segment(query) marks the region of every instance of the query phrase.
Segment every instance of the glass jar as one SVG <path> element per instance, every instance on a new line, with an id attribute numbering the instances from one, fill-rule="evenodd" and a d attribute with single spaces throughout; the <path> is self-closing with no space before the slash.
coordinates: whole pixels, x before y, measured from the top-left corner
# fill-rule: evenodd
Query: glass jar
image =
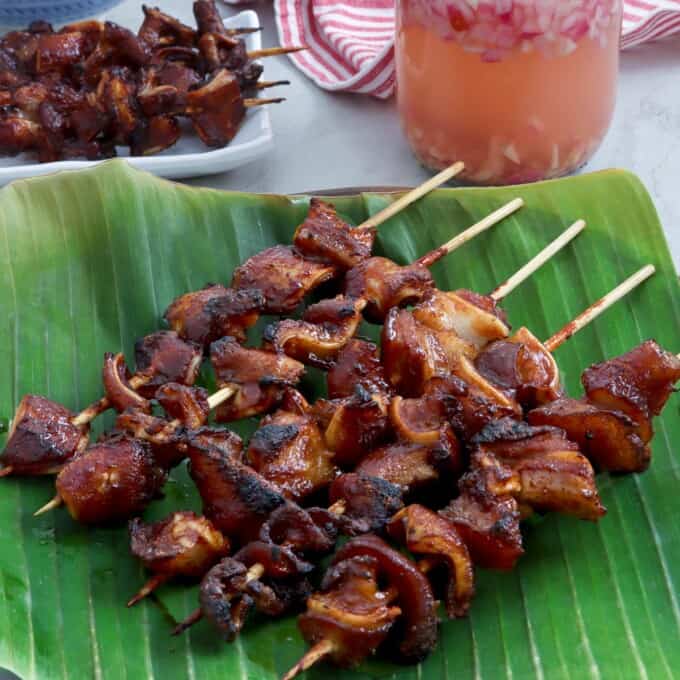
<path id="1" fill-rule="evenodd" d="M 584 164 L 599 146 L 611 122 L 615 99 L 623 0 L 398 0 L 396 49 L 398 106 L 407 137 L 418 159 L 432 169 L 442 169 L 458 159 L 467 164 L 463 179 L 474 184 L 505 184 L 532 181 L 568 174 Z"/>

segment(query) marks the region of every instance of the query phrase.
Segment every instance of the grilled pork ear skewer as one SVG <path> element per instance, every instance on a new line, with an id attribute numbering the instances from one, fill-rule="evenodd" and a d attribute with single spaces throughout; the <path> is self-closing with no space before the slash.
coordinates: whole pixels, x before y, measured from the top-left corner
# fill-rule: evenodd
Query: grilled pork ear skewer
<path id="1" fill-rule="evenodd" d="M 140 428 L 139 434 L 143 438 L 117 433 L 88 447 L 61 469 L 56 480 L 57 495 L 33 514 L 38 516 L 66 504 L 71 516 L 78 521 L 90 524 L 99 524 L 127 517 L 142 510 L 160 489 L 172 464 L 176 464 L 175 459 L 166 465 L 153 455 L 149 441 L 154 442 L 154 436 Z M 206 399 L 203 411 L 205 416 L 233 394 L 233 388 L 223 388 Z M 163 436 L 168 437 L 182 426 L 182 420 L 176 419 L 169 422 Z M 123 484 L 122 477 L 126 478 L 131 487 L 139 490 L 138 498 Z M 171 439 L 170 444 L 174 449 L 175 443 Z"/>
<path id="2" fill-rule="evenodd" d="M 307 217 L 297 228 L 292 246 L 277 245 L 251 256 L 234 271 L 231 289 L 218 284 L 210 284 L 201 290 L 187 293 L 175 299 L 167 309 L 164 316 L 171 328 L 182 337 L 200 344 L 206 349 L 215 341 L 227 336 L 243 341 L 247 329 L 253 325 L 262 313 L 283 314 L 292 312 L 312 290 L 333 278 L 340 272 L 370 257 L 377 227 L 393 215 L 460 171 L 460 164 L 454 164 L 451 168 L 408 193 L 385 210 L 357 227 L 352 227 L 339 217 L 333 206 L 316 199 L 311 200 Z M 223 106 L 220 99 L 216 106 Z"/>
<path id="3" fill-rule="evenodd" d="M 553 401 L 562 395 L 559 376 L 559 370 L 552 353 L 573 335 L 579 331 L 655 273 L 655 268 L 651 265 L 647 265 L 634 274 L 606 295 L 598 300 L 543 343 L 538 340 L 527 328 L 520 328 L 512 337 L 489 344 L 475 357 L 475 367 L 479 373 L 502 390 L 520 400 L 524 406 L 530 408 Z"/>
<path id="4" fill-rule="evenodd" d="M 54 474 L 77 453 L 81 453 L 89 443 L 89 425 L 96 417 L 112 407 L 119 411 L 131 406 L 147 410 L 149 406 L 147 399 L 155 393 L 159 386 L 168 382 L 175 382 L 189 386 L 195 384 L 202 358 L 201 349 L 193 343 L 183 340 L 171 331 L 159 331 L 141 339 L 135 344 L 136 373 L 128 378 L 123 354 L 106 354 L 102 374 L 106 395 L 76 415 L 58 403 L 36 395 L 26 395 L 18 406 L 2 457 L 4 468 L 0 470 L 0 478 L 11 474 L 26 475 Z"/>
<path id="5" fill-rule="evenodd" d="M 362 260 L 348 271 L 346 278 L 345 293 L 331 300 L 324 300 L 308 308 L 300 321 L 286 319 L 267 328 L 265 339 L 274 350 L 285 353 L 299 360 L 326 368 L 328 364 L 354 335 L 361 321 L 363 312 L 374 318 L 384 318 L 387 309 L 421 299 L 435 284 L 427 268 L 440 258 L 455 251 L 476 236 L 495 225 L 523 206 L 522 199 L 515 199 L 486 217 L 451 240 L 410 265 L 400 266 L 385 257 L 370 257 Z"/>
<path id="6" fill-rule="evenodd" d="M 383 329 L 382 354 L 385 379 L 401 393 L 390 400 L 389 415 L 393 427 L 404 436 L 415 441 L 436 441 L 441 423 L 451 421 L 457 431 L 469 440 L 489 422 L 504 417 L 522 417 L 520 405 L 529 408 L 558 399 L 562 394 L 558 367 L 548 347 L 556 348 L 565 337 L 586 325 L 654 273 L 652 266 L 642 269 L 582 313 L 546 342 L 542 343 L 526 328 L 519 329 L 510 339 L 492 342 L 472 360 L 463 354 L 450 356 L 440 337 L 415 321 L 414 315 L 405 310 L 392 310 Z M 452 397 L 458 405 L 455 413 L 444 412 L 440 406 Z"/>

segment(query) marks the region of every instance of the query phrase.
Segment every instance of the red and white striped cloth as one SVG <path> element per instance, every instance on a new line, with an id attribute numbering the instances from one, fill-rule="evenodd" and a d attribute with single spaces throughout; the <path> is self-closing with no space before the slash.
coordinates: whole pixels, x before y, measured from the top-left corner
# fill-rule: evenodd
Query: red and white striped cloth
<path id="1" fill-rule="evenodd" d="M 309 49 L 289 56 L 297 67 L 322 88 L 333 91 L 347 91 L 387 98 L 394 94 L 395 72 L 393 55 L 394 37 L 394 0 L 274 0 L 278 32 L 282 45 L 307 45 Z M 642 43 L 680 32 L 680 0 L 624 0 L 624 10 L 621 48 L 626 49 Z M 237 5 L 241 0 L 224 0 Z"/>

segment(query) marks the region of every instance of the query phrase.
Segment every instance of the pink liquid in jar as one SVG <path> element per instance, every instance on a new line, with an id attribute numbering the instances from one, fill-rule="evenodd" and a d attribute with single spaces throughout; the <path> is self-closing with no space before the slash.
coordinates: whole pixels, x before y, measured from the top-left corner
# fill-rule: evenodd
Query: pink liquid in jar
<path id="1" fill-rule="evenodd" d="M 442 169 L 456 160 L 465 161 L 466 169 L 462 179 L 475 184 L 506 184 L 533 181 L 568 174 L 587 162 L 602 141 L 611 121 L 615 101 L 622 8 L 622 0 L 398 0 L 396 56 L 398 107 L 410 145 L 421 162 L 433 169 Z"/>

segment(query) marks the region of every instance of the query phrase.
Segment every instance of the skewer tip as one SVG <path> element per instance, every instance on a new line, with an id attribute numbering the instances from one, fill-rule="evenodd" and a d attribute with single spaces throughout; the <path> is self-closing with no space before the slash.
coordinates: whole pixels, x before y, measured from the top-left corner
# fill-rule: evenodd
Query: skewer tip
<path id="1" fill-rule="evenodd" d="M 39 516 L 59 507 L 63 504 L 63 499 L 57 495 L 50 501 L 35 512 L 33 516 Z"/>
<path id="2" fill-rule="evenodd" d="M 283 680 L 291 680 L 301 673 L 317 663 L 326 656 L 333 652 L 335 648 L 334 643 L 328 639 L 322 639 L 307 651 L 305 655 L 280 679 Z"/>
<path id="3" fill-rule="evenodd" d="M 197 608 L 171 631 L 171 636 L 177 636 L 181 634 L 187 630 L 196 623 L 203 617 L 203 613 L 201 609 Z"/>
<path id="4" fill-rule="evenodd" d="M 253 98 L 245 98 L 243 101 L 244 106 L 247 108 L 251 108 L 264 105 L 281 103 L 287 100 L 286 98 L 280 97 L 278 98 L 269 98 L 265 99 Z"/>

